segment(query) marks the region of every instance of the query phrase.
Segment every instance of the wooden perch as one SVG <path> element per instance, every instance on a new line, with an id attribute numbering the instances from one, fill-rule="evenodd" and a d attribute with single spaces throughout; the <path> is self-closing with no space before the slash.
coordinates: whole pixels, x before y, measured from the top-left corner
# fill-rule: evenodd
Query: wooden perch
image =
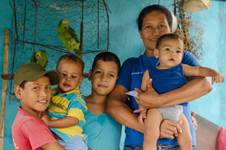
<path id="1" fill-rule="evenodd" d="M 12 74 L 2 74 L 1 77 L 3 80 L 13 80 L 13 76 L 15 75 Z"/>
<path id="2" fill-rule="evenodd" d="M 4 139 L 4 124 L 5 114 L 6 104 L 7 88 L 7 80 L 2 80 L 2 101 L 1 110 L 0 131 L 0 149 L 3 149 Z M 7 74 L 8 72 L 8 57 L 9 41 L 9 31 L 10 33 L 9 29 L 7 29 L 5 30 L 4 47 L 4 55 L 3 70 L 3 74 Z"/>

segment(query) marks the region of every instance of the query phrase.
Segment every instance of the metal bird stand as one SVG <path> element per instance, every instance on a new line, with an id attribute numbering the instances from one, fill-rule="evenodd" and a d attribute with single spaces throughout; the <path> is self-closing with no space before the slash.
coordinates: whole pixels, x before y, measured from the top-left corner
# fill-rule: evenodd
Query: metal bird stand
<path id="1" fill-rule="evenodd" d="M 10 5 L 12 9 L 13 15 L 13 20 L 14 24 L 12 41 L 13 45 L 11 49 L 11 74 L 13 74 L 15 68 L 23 63 L 27 63 L 30 59 L 33 52 L 41 49 L 46 51 L 49 58 L 49 64 L 52 70 L 55 66 L 52 67 L 51 64 L 56 64 L 56 60 L 64 53 L 68 53 L 68 50 L 64 48 L 62 43 L 58 39 L 56 30 L 58 24 L 61 19 L 65 18 L 70 21 L 70 26 L 74 29 L 76 33 L 79 38 L 80 44 L 80 48 L 82 55 L 83 60 L 91 64 L 92 59 L 96 54 L 97 52 L 109 50 L 109 8 L 105 0 L 66 0 L 68 1 L 60 0 L 10 0 Z M 12 83 L 11 81 L 10 92 L 12 89 Z"/>

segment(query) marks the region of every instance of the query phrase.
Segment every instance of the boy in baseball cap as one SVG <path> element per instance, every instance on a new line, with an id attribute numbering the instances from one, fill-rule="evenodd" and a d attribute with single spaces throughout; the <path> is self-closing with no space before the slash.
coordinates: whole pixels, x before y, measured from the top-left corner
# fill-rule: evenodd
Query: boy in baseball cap
<path id="1" fill-rule="evenodd" d="M 41 66 L 37 64 L 29 63 L 30 64 L 25 64 L 20 67 L 16 72 L 14 76 L 14 87 L 15 87 L 14 91 L 16 96 L 20 101 L 20 105 L 12 127 L 12 135 L 15 149 L 20 150 L 37 149 L 35 150 L 44 149 L 48 149 L 60 150 L 64 149 L 60 147 L 49 129 L 43 122 L 40 118 L 41 118 L 42 114 L 48 106 L 51 96 L 51 92 L 50 85 L 53 85 L 57 83 L 59 78 L 55 71 L 45 71 Z"/>

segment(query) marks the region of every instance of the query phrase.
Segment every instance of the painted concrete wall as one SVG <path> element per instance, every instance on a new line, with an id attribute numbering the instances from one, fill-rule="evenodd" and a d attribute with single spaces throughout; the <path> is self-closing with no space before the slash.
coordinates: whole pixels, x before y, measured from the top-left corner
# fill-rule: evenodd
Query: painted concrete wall
<path id="1" fill-rule="evenodd" d="M 157 3 L 159 0 L 154 0 L 150 2 L 150 0 L 135 0 L 131 1 L 127 0 L 119 0 L 117 1 L 109 0 L 107 1 L 111 11 L 110 16 L 110 50 L 116 53 L 120 58 L 122 62 L 128 57 L 137 56 L 143 53 L 143 46 L 138 33 L 136 25 L 136 17 L 141 9 L 148 4 Z M 222 2 L 214 2 L 211 9 L 200 12 L 193 15 L 194 23 L 196 22 L 204 29 L 203 48 L 203 54 L 199 61 L 204 65 L 211 67 L 222 72 L 226 75 L 225 64 L 225 59 L 226 55 L 225 46 L 226 36 L 225 32 L 226 22 L 225 20 L 226 12 L 224 8 L 226 8 L 226 4 Z M 201 98 L 201 100 L 192 103 L 192 109 L 203 116 L 220 125 L 226 126 L 225 107 L 224 100 L 226 96 L 224 90 L 226 87 L 226 83 L 219 85 L 214 85 L 211 93 L 206 96 Z M 3 32 L 4 28 L 12 28 L 12 15 L 8 0 L 1 0 L 0 11 L 0 18 L 1 22 L 0 27 L 0 64 L 2 64 L 3 59 Z M 11 125 L 15 115 L 18 104 L 14 97 L 10 102 L 8 97 L 7 103 L 5 137 L 5 150 L 9 150 L 13 149 L 11 138 Z M 17 55 L 21 60 L 16 65 L 16 67 L 23 62 L 27 62 L 27 60 L 31 54 L 25 55 L 25 51 L 18 51 Z M 87 64 L 85 69 L 89 71 L 93 56 L 86 55 L 85 59 Z M 54 55 L 51 59 L 48 68 L 54 67 L 55 61 L 59 56 Z M 169 1 L 165 4 L 166 0 L 162 0 L 160 4 L 164 3 L 167 7 L 171 6 Z M 83 86 L 82 89 L 88 91 L 87 86 Z M 0 67 L 0 71 L 2 74 L 2 65 Z M 0 90 L 1 88 L 1 79 L 0 81 Z M 88 81 L 86 81 L 87 85 Z"/>
<path id="2" fill-rule="evenodd" d="M 218 2 L 214 1 L 210 9 L 197 12 L 192 14 L 193 24 L 193 33 L 197 32 L 197 28 L 201 28 L 203 32 L 201 44 L 202 44 L 202 56 L 198 59 L 203 66 L 207 66 L 215 69 L 226 75 L 225 65 L 226 59 L 225 60 L 226 54 L 225 48 L 226 34 L 225 35 L 226 20 L 225 18 L 226 14 L 225 7 L 226 9 L 226 2 Z M 139 3 L 139 1 L 134 1 L 132 4 L 125 0 L 117 3 L 110 1 L 109 0 L 109 4 L 111 8 L 113 13 L 111 17 L 111 24 L 112 28 L 111 33 L 111 47 L 114 52 L 115 50 L 122 61 L 129 57 L 136 56 L 143 53 L 143 48 L 137 31 L 135 22 L 137 15 L 142 8 L 152 2 L 145 2 Z M 213 90 L 209 94 L 201 98 L 197 101 L 192 102 L 192 110 L 214 122 L 219 125 L 226 126 L 226 116 L 224 112 L 226 106 L 224 102 L 226 96 L 224 90 L 226 86 L 226 82 L 222 84 L 213 84 Z M 169 7 L 172 5 L 163 3 L 163 0 L 159 2 L 165 6 Z M 126 5 L 126 9 L 122 7 Z M 158 1 L 153 2 L 154 3 Z"/>
<path id="3" fill-rule="evenodd" d="M 203 54 L 200 60 L 201 64 L 215 69 L 226 75 L 226 50 L 225 46 L 226 37 L 226 33 L 225 29 L 226 25 L 226 9 L 225 11 L 226 6 L 226 2 L 214 2 L 210 8 L 210 9 L 198 12 L 199 13 L 194 13 L 193 17 L 194 23 L 198 25 L 202 28 L 204 32 L 203 37 Z M 218 124 L 219 125 L 226 126 L 226 114 L 225 112 L 226 108 L 225 101 L 226 95 L 225 91 L 226 83 L 221 84 L 214 84 L 212 92 L 196 101 L 192 103 L 192 109 L 201 115 Z"/>
<path id="4" fill-rule="evenodd" d="M 10 8 L 8 0 L 1 0 L 0 5 L 0 18 L 1 22 L 0 27 L 0 74 L 2 74 L 3 70 L 3 52 L 4 34 L 4 30 L 7 29 L 12 29 L 12 12 Z M 16 108 L 14 107 L 15 103 L 13 102 L 9 102 L 7 98 L 6 114 L 5 119 L 6 124 L 5 125 L 5 141 L 4 145 L 5 145 L 9 145 L 9 149 L 13 149 L 11 139 L 11 127 L 12 121 L 14 117 L 15 111 Z M 0 80 L 0 88 L 1 92 L 0 92 L 2 95 L 2 80 Z M 0 103 L 2 101 L 2 97 L 1 99 Z M 7 149 L 6 146 L 5 147 L 4 149 Z M 0 98 L 2 96 L 1 94 Z"/>
<path id="5" fill-rule="evenodd" d="M 198 27 L 203 30 L 203 37 L 201 42 L 202 46 L 202 56 L 198 59 L 203 66 L 207 66 L 215 69 L 226 75 L 225 65 L 226 59 L 225 60 L 226 55 L 225 46 L 226 36 L 225 32 L 226 22 L 225 16 L 226 16 L 226 2 L 218 2 L 214 1 L 210 9 L 197 12 L 192 14 L 193 23 L 193 27 L 192 31 L 196 32 Z M 111 2 L 110 1 L 110 5 L 114 14 L 112 14 L 111 21 L 112 30 L 111 35 L 111 47 L 113 51 L 117 51 L 117 54 L 120 56 L 121 60 L 125 60 L 126 58 L 139 55 L 143 52 L 143 48 L 136 27 L 135 20 L 136 22 L 136 17 L 140 10 L 146 5 L 151 3 L 146 1 L 147 2 L 140 3 L 137 1 L 130 3 L 124 0 L 117 3 Z M 213 84 L 213 90 L 209 94 L 201 98 L 197 101 L 192 102 L 192 110 L 214 122 L 219 125 L 226 126 L 226 117 L 225 108 L 226 106 L 224 101 L 226 96 L 224 90 L 226 86 L 226 82 L 222 84 Z M 163 3 L 163 0 L 159 2 L 168 7 L 172 5 Z M 126 9 L 122 7 L 126 5 Z M 158 1 L 152 2 L 154 3 Z"/>
<path id="6" fill-rule="evenodd" d="M 0 14 L 0 18 L 1 22 L 0 27 L 0 50 L 1 48 L 0 53 L 0 64 L 2 64 L 3 64 L 3 51 L 4 35 L 4 30 L 7 29 L 11 29 L 12 27 L 12 14 L 7 0 L 3 0 L 1 1 Z M 0 70 L 0 72 L 3 72 L 3 68 L 2 65 L 1 65 Z M 2 88 L 2 84 L 0 84 L 0 89 Z M 6 4 L 4 8 L 3 5 L 3 4 Z M 0 82 L 1 83 L 2 83 L 1 79 Z"/>

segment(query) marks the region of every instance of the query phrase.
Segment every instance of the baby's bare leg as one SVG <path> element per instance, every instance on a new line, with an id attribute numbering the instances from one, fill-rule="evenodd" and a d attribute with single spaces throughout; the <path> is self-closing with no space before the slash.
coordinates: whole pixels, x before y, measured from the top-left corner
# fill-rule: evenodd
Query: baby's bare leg
<path id="1" fill-rule="evenodd" d="M 189 124 L 186 118 L 183 113 L 181 113 L 180 118 L 179 120 L 181 121 L 182 119 L 183 123 L 181 127 L 182 127 L 182 133 L 179 133 L 178 138 L 177 137 L 178 141 L 178 142 L 180 146 L 180 150 L 192 150 L 192 138 L 191 136 Z"/>
<path id="2" fill-rule="evenodd" d="M 144 139 L 144 145 L 143 150 L 156 150 L 157 144 L 157 139 L 158 141 L 160 130 L 159 132 L 160 126 L 160 124 L 162 120 L 162 117 L 158 109 L 149 109 L 147 113 L 147 119 L 145 121 Z"/>

